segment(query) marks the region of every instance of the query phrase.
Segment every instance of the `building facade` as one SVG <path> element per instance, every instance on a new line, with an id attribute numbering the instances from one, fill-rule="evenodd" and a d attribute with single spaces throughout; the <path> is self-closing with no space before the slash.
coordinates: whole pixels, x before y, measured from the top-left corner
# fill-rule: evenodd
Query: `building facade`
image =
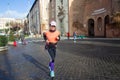
<path id="1" fill-rule="evenodd" d="M 0 29 L 7 29 L 11 26 L 9 25 L 7 25 L 7 23 L 11 23 L 9 22 L 14 21 L 16 20 L 13 18 L 0 18 Z"/>
<path id="2" fill-rule="evenodd" d="M 120 1 L 118 0 L 69 0 L 69 25 L 70 29 L 69 30 L 71 34 L 75 31 L 77 31 L 78 35 L 84 35 L 92 37 L 98 36 L 99 37 L 106 37 L 106 25 L 110 23 L 111 23 L 111 18 L 112 14 L 113 14 L 118 11 L 120 11 L 119 3 Z"/>
<path id="3" fill-rule="evenodd" d="M 69 20 L 68 19 L 68 1 L 70 0 L 56 0 L 56 20 L 58 28 L 61 32 L 62 37 L 63 36 L 67 36 L 66 35 L 68 32 L 69 27 L 68 24 Z"/>
<path id="4" fill-rule="evenodd" d="M 48 16 L 49 12 L 49 0 L 39 0 L 40 2 L 40 18 L 41 22 L 40 20 L 41 28 L 41 33 L 46 32 L 44 31 L 48 30 L 49 26 L 49 14 Z"/>
<path id="5" fill-rule="evenodd" d="M 41 32 L 40 23 L 40 13 L 39 0 L 35 0 L 35 1 L 32 6 L 27 16 L 28 22 L 29 32 L 32 33 L 37 34 Z"/>
<path id="6" fill-rule="evenodd" d="M 29 31 L 34 33 L 35 32 L 41 34 L 45 31 L 48 30 L 50 21 L 55 20 L 57 23 L 57 27 L 60 31 L 62 36 L 66 35 L 67 32 L 69 32 L 72 37 L 73 32 L 76 31 L 78 35 L 84 35 L 92 37 L 98 36 L 99 37 L 106 37 L 106 25 L 110 23 L 111 23 L 111 17 L 115 12 L 120 11 L 120 5 L 119 7 L 120 1 L 118 0 L 82 0 L 35 0 L 35 1 L 28 15 L 29 29 Z"/>
<path id="7" fill-rule="evenodd" d="M 56 22 L 56 6 L 55 2 L 56 4 L 56 0 L 50 0 L 49 3 L 49 24 L 50 22 L 50 21 L 55 20 Z"/>
<path id="8" fill-rule="evenodd" d="M 8 29 L 12 26 L 10 24 L 11 22 L 20 23 L 21 24 L 22 23 L 23 25 L 24 21 L 25 20 L 21 19 L 9 18 L 0 18 L 0 29 Z"/>
<path id="9" fill-rule="evenodd" d="M 49 3 L 49 21 L 55 20 L 57 23 L 57 28 L 61 33 L 62 36 L 65 36 L 68 31 L 68 0 L 50 0 Z"/>
<path id="10" fill-rule="evenodd" d="M 48 9 L 49 5 L 48 7 L 48 1 L 46 0 L 47 1 L 41 0 L 35 0 L 35 1 L 32 6 L 27 16 L 28 24 L 29 32 L 32 33 L 37 34 L 41 34 L 48 29 L 48 20 L 49 22 L 48 17 Z"/>

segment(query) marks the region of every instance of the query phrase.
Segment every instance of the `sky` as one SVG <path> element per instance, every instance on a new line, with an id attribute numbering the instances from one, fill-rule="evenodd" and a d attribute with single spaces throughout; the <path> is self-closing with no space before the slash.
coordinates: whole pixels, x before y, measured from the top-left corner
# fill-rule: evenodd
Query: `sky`
<path id="1" fill-rule="evenodd" d="M 25 18 L 27 15 L 29 11 L 35 0 L 0 0 L 0 19 L 1 17 L 4 18 Z"/>

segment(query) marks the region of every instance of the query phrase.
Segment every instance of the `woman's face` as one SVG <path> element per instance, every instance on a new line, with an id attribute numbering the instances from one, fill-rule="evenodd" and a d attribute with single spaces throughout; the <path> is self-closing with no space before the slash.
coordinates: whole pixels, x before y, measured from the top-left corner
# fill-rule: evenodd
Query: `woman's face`
<path id="1" fill-rule="evenodd" d="M 56 27 L 54 26 L 50 26 L 50 30 L 56 30 Z"/>

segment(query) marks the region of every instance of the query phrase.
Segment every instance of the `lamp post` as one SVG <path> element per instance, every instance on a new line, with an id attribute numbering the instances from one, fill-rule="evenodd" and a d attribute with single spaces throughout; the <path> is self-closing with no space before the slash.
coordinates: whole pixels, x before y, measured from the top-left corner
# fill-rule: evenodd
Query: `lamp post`
<path id="1" fill-rule="evenodd" d="M 8 35 L 8 39 L 9 41 L 10 33 L 10 19 L 8 19 L 8 28 L 9 26 Z M 9 4 L 8 2 L 8 12 L 9 10 L 10 2 Z M 9 16 L 9 11 L 8 14 Z"/>
<path id="2" fill-rule="evenodd" d="M 30 10 L 30 0 L 28 0 L 28 6 L 27 4 L 28 10 L 28 23 L 29 21 L 28 26 L 28 31 L 31 36 L 31 19 L 30 18 L 31 14 L 29 8 Z"/>

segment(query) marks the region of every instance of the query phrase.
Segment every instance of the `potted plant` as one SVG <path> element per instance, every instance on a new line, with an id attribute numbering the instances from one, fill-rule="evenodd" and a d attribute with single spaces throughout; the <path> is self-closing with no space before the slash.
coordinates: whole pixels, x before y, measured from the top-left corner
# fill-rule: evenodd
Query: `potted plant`
<path id="1" fill-rule="evenodd" d="M 0 51 L 7 50 L 7 47 L 8 39 L 6 35 L 0 35 Z"/>

